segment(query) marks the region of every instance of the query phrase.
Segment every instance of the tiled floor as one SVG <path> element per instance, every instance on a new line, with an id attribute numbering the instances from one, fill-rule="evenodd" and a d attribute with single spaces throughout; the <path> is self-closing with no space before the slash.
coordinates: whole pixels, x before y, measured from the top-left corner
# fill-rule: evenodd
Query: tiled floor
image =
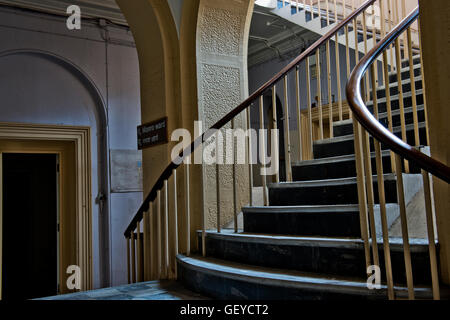
<path id="1" fill-rule="evenodd" d="M 37 300 L 204 300 L 209 299 L 186 289 L 176 281 L 152 281 L 122 286 L 75 293 L 44 298 Z"/>

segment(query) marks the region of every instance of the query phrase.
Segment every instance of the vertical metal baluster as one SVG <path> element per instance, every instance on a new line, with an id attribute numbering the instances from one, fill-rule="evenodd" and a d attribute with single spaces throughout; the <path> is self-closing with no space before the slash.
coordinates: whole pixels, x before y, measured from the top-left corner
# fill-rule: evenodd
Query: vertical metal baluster
<path id="1" fill-rule="evenodd" d="M 136 283 L 136 259 L 135 240 L 135 236 L 134 231 L 133 229 L 131 236 L 131 263 L 132 279 L 132 283 Z"/>
<path id="2" fill-rule="evenodd" d="M 326 0 L 326 11 L 327 25 L 331 24 L 330 23 L 329 7 L 329 0 Z"/>
<path id="3" fill-rule="evenodd" d="M 142 276 L 142 250 L 141 239 L 140 224 L 140 220 L 139 222 L 138 220 L 136 229 L 137 231 L 137 253 L 136 251 L 137 257 L 137 280 L 138 282 L 142 282 L 143 281 Z"/>
<path id="4" fill-rule="evenodd" d="M 238 189 L 236 175 L 236 149 L 234 146 L 234 142 L 233 144 L 233 163 L 232 167 L 233 183 L 233 195 L 234 225 L 234 232 L 237 233 L 238 231 L 238 194 L 237 196 Z M 235 118 L 233 118 L 232 121 L 232 128 L 235 129 Z"/>
<path id="5" fill-rule="evenodd" d="M 340 58 L 340 54 L 339 49 L 340 47 L 338 39 L 338 35 L 336 32 L 335 39 L 335 46 L 336 66 L 336 75 L 337 81 L 338 101 L 339 117 L 339 121 L 343 121 L 343 109 L 342 96 L 341 77 Z"/>
<path id="6" fill-rule="evenodd" d="M 404 101 L 403 88 L 401 71 L 401 67 L 397 67 L 397 80 L 399 95 L 399 108 L 401 124 L 401 131 L 402 139 L 406 144 L 407 142 L 406 129 L 406 125 L 404 105 Z M 397 66 L 401 66 L 401 62 L 400 49 L 399 40 L 398 37 L 395 41 L 395 52 L 396 62 Z M 409 174 L 409 162 L 405 159 L 404 164 L 405 172 Z"/>
<path id="7" fill-rule="evenodd" d="M 385 196 L 384 173 L 382 158 L 381 146 L 379 141 L 373 138 L 376 158 L 376 164 L 378 188 L 378 192 L 380 207 L 380 217 L 382 229 L 384 258 L 388 292 L 388 298 L 391 300 L 395 299 L 393 280 L 392 266 L 389 239 L 389 231 L 387 219 L 386 203 Z M 377 91 L 377 87 L 375 83 L 375 77 L 372 77 L 372 89 L 374 112 L 374 116 L 378 121 L 378 100 L 376 92 Z M 371 67 L 372 70 L 372 74 L 375 74 L 375 66 L 373 63 Z"/>
<path id="8" fill-rule="evenodd" d="M 332 98 L 331 77 L 331 72 L 330 51 L 330 41 L 329 39 L 326 43 L 326 55 L 327 63 L 326 61 L 327 67 L 327 72 L 328 92 L 328 98 L 329 118 L 329 137 L 331 138 L 334 136 L 333 131 L 333 105 Z"/>
<path id="9" fill-rule="evenodd" d="M 301 114 L 300 93 L 300 83 L 299 66 L 297 65 L 295 70 L 296 90 L 296 107 L 297 115 L 298 135 L 298 141 L 299 161 L 303 161 L 303 148 L 301 126 Z M 276 123 L 276 119 L 275 117 L 275 121 Z"/>
<path id="10" fill-rule="evenodd" d="M 164 179 L 164 239 L 165 243 L 164 248 L 164 271 L 166 278 L 170 278 L 170 273 L 169 267 L 170 269 L 169 260 L 169 245 L 168 216 L 168 209 L 169 205 L 168 196 L 168 181 Z"/>
<path id="11" fill-rule="evenodd" d="M 407 43 L 409 63 L 410 78 L 411 84 L 411 95 L 413 111 L 414 134 L 415 140 L 415 146 L 420 146 L 419 125 L 417 110 L 417 101 L 415 76 L 414 72 L 414 68 L 412 52 L 411 30 L 410 26 L 407 30 Z"/>
<path id="12" fill-rule="evenodd" d="M 179 251 L 178 244 L 178 209 L 177 188 L 177 172 L 175 168 L 173 171 L 173 201 L 174 199 L 173 216 L 174 220 L 173 221 L 174 228 L 173 233 L 173 252 L 174 250 L 173 259 L 173 264 L 174 262 L 173 270 L 175 279 L 177 278 L 177 274 L 176 255 L 177 257 Z"/>
<path id="13" fill-rule="evenodd" d="M 321 23 L 322 16 L 321 11 L 321 0 L 318 0 L 318 15 L 320 23 Z"/>
<path id="14" fill-rule="evenodd" d="M 374 208 L 375 204 L 374 195 L 373 185 L 372 170 L 369 135 L 364 128 L 361 128 L 362 138 L 361 136 L 362 142 L 364 164 L 366 179 L 366 186 L 367 192 L 368 206 L 369 224 L 372 242 L 372 250 L 373 260 L 375 265 L 380 266 L 378 251 L 377 237 L 375 223 L 375 217 Z M 378 185 L 380 183 L 377 181 Z"/>
<path id="15" fill-rule="evenodd" d="M 343 18 L 345 19 L 347 17 L 346 8 L 346 0 L 343 0 L 343 5 L 342 3 L 343 7 Z"/>
<path id="16" fill-rule="evenodd" d="M 263 202 L 264 206 L 268 206 L 267 184 L 266 177 L 266 152 L 265 143 L 266 145 L 264 130 L 264 110 L 263 95 L 261 95 L 259 99 L 260 123 L 260 133 L 259 137 L 260 141 L 260 148 L 261 166 L 261 170 L 263 173 L 262 177 L 263 193 Z"/>
<path id="17" fill-rule="evenodd" d="M 290 122 L 289 111 L 288 86 L 288 84 L 287 75 L 286 75 L 283 82 L 284 84 L 284 104 L 285 110 L 284 115 L 285 123 L 284 127 L 285 133 L 285 159 L 286 181 L 290 182 L 292 181 L 292 177 L 291 154 L 290 131 L 290 125 L 289 120 Z"/>
<path id="18" fill-rule="evenodd" d="M 391 100 L 389 86 L 390 85 L 387 58 L 387 50 L 383 51 L 383 71 L 385 82 L 384 81 L 386 96 L 386 106 L 388 117 L 388 128 L 390 132 L 393 132 L 392 115 Z M 391 156 L 391 160 L 392 172 L 394 173 L 396 172 L 396 168 L 395 153 L 392 151 L 390 152 Z M 401 172 L 401 167 L 399 169 Z"/>
<path id="19" fill-rule="evenodd" d="M 147 222 L 148 224 L 147 216 L 147 212 L 144 212 L 143 215 L 143 269 L 144 277 L 143 281 L 147 281 L 149 280 L 148 267 L 148 244 L 147 240 L 148 236 L 148 227 Z"/>
<path id="20" fill-rule="evenodd" d="M 420 53 L 421 68 L 422 84 L 422 91 L 424 106 L 425 121 L 426 133 L 426 145 L 430 145 L 429 134 L 428 114 L 427 109 L 426 87 L 426 86 L 424 65 L 423 62 L 423 55 L 421 41 L 421 33 L 420 22 L 420 18 L 417 19 L 418 27 L 418 34 Z"/>
<path id="21" fill-rule="evenodd" d="M 155 278 L 155 274 L 154 261 L 156 260 L 154 256 L 154 243 L 155 245 L 154 238 L 154 233 L 155 235 L 154 228 L 154 213 L 153 215 L 154 210 L 153 206 L 153 202 L 150 202 L 149 207 L 149 231 L 150 229 L 149 238 L 149 256 L 150 276 L 150 280 L 156 279 Z"/>
<path id="22" fill-rule="evenodd" d="M 338 15 L 337 8 L 337 4 L 336 0 L 334 0 L 334 10 L 335 22 L 337 25 L 338 21 Z"/>
<path id="23" fill-rule="evenodd" d="M 218 159 L 218 154 L 219 142 L 218 144 L 219 136 L 219 129 L 216 134 L 216 207 L 217 213 L 216 211 L 217 217 L 216 216 L 217 222 L 217 232 L 220 233 L 221 231 L 221 222 L 220 218 L 221 214 L 221 208 L 220 187 L 220 173 Z M 234 176 L 234 171 L 233 174 Z"/>
<path id="24" fill-rule="evenodd" d="M 347 80 L 349 79 L 350 75 L 351 66 L 350 65 L 350 60 L 349 41 L 349 32 L 348 23 L 345 27 L 345 32 L 346 50 L 346 62 L 347 76 Z M 349 117 L 351 120 L 352 116 L 352 112 L 349 111 Z"/>
<path id="25" fill-rule="evenodd" d="M 251 123 L 250 112 L 250 108 L 249 106 L 246 110 L 246 114 L 247 128 L 249 133 L 247 142 L 248 144 L 247 148 L 248 152 L 248 157 L 249 181 L 249 205 L 253 207 L 253 162 L 252 149 L 253 147 L 252 142 L 252 138 L 251 131 L 252 133 Z"/>
<path id="26" fill-rule="evenodd" d="M 366 20 L 366 11 L 363 11 L 362 16 L 363 35 L 364 47 L 364 54 L 367 55 L 368 51 L 367 27 Z M 365 93 L 365 101 L 369 101 L 370 99 L 370 87 L 369 89 L 370 83 L 369 78 L 369 74 L 370 73 L 366 72 L 364 83 L 364 87 L 366 88 Z"/>
<path id="27" fill-rule="evenodd" d="M 186 255 L 190 257 L 190 249 L 191 245 L 190 234 L 190 169 L 189 167 L 190 157 L 187 157 L 187 161 L 185 163 L 185 191 L 186 189 L 185 196 L 185 205 L 186 227 Z"/>
<path id="28" fill-rule="evenodd" d="M 425 203 L 426 207 L 427 231 L 429 247 L 430 268 L 431 270 L 432 279 L 433 299 L 436 300 L 440 300 L 439 276 L 436 250 L 435 239 L 435 235 L 432 203 L 430 178 L 428 172 L 421 170 L 424 184 Z"/>
<path id="29" fill-rule="evenodd" d="M 275 84 L 272 88 L 272 111 L 273 125 L 273 129 L 278 131 L 277 120 L 277 109 L 276 90 L 276 86 Z M 273 150 L 274 150 L 274 154 L 272 156 L 272 161 L 276 161 L 274 162 L 278 164 L 279 162 L 279 137 L 277 133 L 277 137 L 273 139 L 274 145 L 275 143 Z M 279 183 L 280 179 L 279 170 L 277 170 L 275 176 L 276 182 Z"/>
<path id="30" fill-rule="evenodd" d="M 400 210 L 401 227 L 402 231 L 403 246 L 404 258 L 406 274 L 408 290 L 408 296 L 410 300 L 414 300 L 414 289 L 412 268 L 411 261 L 411 257 L 409 241 L 408 228 L 407 222 L 406 207 L 404 195 L 403 178 L 401 170 L 397 170 L 397 193 Z M 397 168 L 401 168 L 402 160 L 400 156 L 396 154 L 395 156 L 396 166 Z"/>
<path id="31" fill-rule="evenodd" d="M 309 155 L 308 160 L 312 159 L 314 158 L 313 149 L 313 134 L 312 113 L 311 98 L 310 69 L 310 57 L 306 57 L 306 74 L 307 96 L 307 106 L 308 122 L 308 126 Z"/>
<path id="32" fill-rule="evenodd" d="M 162 272 L 162 238 L 161 240 L 162 235 L 161 228 L 162 228 L 161 221 L 161 190 L 157 190 L 157 213 L 156 211 L 157 218 L 157 278 L 161 280 Z"/>
<path id="33" fill-rule="evenodd" d="M 316 55 L 316 71 L 317 91 L 317 98 L 319 117 L 319 139 L 324 139 L 323 124 L 323 110 L 322 103 L 321 82 L 321 73 L 320 52 L 320 48 L 317 48 Z"/>
<path id="34" fill-rule="evenodd" d="M 366 265 L 366 270 L 371 264 L 370 248 L 369 237 L 367 206 L 366 200 L 367 198 L 366 189 L 366 185 L 364 173 L 364 167 L 362 150 L 361 131 L 360 126 L 356 119 L 353 118 L 354 143 L 356 166 L 358 197 L 359 210 L 360 214 L 360 219 L 361 235 L 364 242 L 365 259 Z"/>
<path id="35" fill-rule="evenodd" d="M 127 278 L 128 284 L 131 284 L 131 270 L 130 261 L 131 263 L 130 254 L 130 238 L 128 237 L 126 238 L 127 254 Z"/>

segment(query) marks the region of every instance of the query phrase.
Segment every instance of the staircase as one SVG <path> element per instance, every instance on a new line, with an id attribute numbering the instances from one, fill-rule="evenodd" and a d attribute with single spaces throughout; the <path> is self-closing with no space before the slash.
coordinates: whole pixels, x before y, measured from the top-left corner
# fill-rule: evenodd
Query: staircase
<path id="1" fill-rule="evenodd" d="M 314 160 L 293 164 L 293 182 L 286 182 L 269 184 L 269 207 L 246 207 L 242 208 L 244 224 L 242 231 L 237 233 L 226 229 L 219 233 L 210 229 L 206 235 L 206 257 L 177 255 L 178 279 L 190 289 L 213 298 L 228 299 L 386 299 L 386 285 L 377 290 L 369 290 L 366 283 L 364 245 L 361 239 L 360 219 L 356 175 L 352 119 L 333 123 L 334 137 L 314 142 Z M 412 239 L 410 243 L 416 298 L 431 298 L 430 277 L 430 266 L 427 240 Z M 396 297 L 407 298 L 404 258 L 402 240 L 391 238 L 390 246 Z M 409 80 L 409 64 L 405 61 L 402 66 L 402 75 L 408 142 L 414 146 L 414 137 L 411 94 L 411 84 Z M 390 168 L 390 152 L 383 152 L 385 176 L 386 200 L 394 215 L 398 217 L 396 179 Z M 420 72 L 420 57 L 414 57 L 416 75 L 415 84 L 417 96 L 421 145 L 426 145 L 422 84 Z M 400 123 L 397 72 L 390 74 L 394 132 L 400 137 Z M 381 122 L 387 126 L 385 87 L 380 87 L 377 91 Z M 384 283 L 385 277 L 382 243 L 381 237 L 378 242 L 382 279 Z M 410 174 L 421 173 L 419 168 L 410 166 Z M 376 180 L 374 176 L 375 195 L 378 195 Z"/>
<path id="2" fill-rule="evenodd" d="M 308 131 L 301 135 L 309 141 L 307 160 L 295 163 L 287 152 L 284 166 L 289 169 L 288 182 L 268 183 L 265 175 L 262 180 L 265 206 L 240 206 L 237 201 L 236 173 L 227 178 L 233 179 L 233 215 L 241 211 L 244 229 L 238 229 L 238 219 L 234 215 L 234 230 L 205 230 L 206 220 L 212 213 L 205 210 L 191 212 L 202 221 L 191 226 L 190 179 L 190 164 L 171 162 L 161 174 L 124 233 L 127 243 L 128 283 L 157 279 L 176 279 L 192 291 L 215 299 L 291 299 L 302 300 L 347 299 L 356 300 L 389 299 L 448 299 L 449 290 L 439 283 L 439 247 L 435 237 L 433 199 L 430 176 L 439 178 L 450 184 L 450 167 L 427 155 L 426 101 L 419 48 L 414 47 L 412 24 L 420 17 L 418 7 L 397 25 L 382 32 L 379 40 L 377 30 L 373 32 L 374 48 L 358 60 L 353 51 L 353 60 L 357 62 L 350 76 L 341 68 L 337 73 L 346 77 L 346 96 L 354 119 L 345 119 L 340 101 L 338 107 L 340 121 L 332 121 L 332 137 L 313 141 L 314 136 L 324 137 L 323 103 L 317 101 L 320 134 L 316 135 L 312 120 L 310 58 L 324 50 L 329 53 L 329 43 L 345 32 L 346 59 L 350 60 L 348 38 L 351 27 L 355 25 L 355 44 L 359 42 L 359 21 L 363 21 L 363 49 L 368 45 L 368 31 L 364 26 L 366 12 L 385 2 L 378 0 L 368 0 L 333 27 L 239 105 L 209 128 L 219 130 L 245 111 L 250 128 L 250 107 L 259 107 L 259 125 L 264 128 L 264 95 L 271 92 L 274 100 L 277 86 L 283 86 L 284 114 L 289 114 L 288 75 L 295 76 L 297 101 L 290 104 L 296 107 L 298 127 Z M 208 129 L 178 155 L 185 160 L 200 145 L 207 142 L 214 132 Z M 182 205 L 176 196 L 177 172 L 179 167 L 183 168 L 186 198 Z M 307 125 L 301 125 L 299 86 L 307 90 Z M 409 228 L 411 213 L 420 213 L 417 225 L 426 226 L 425 235 L 417 236 Z M 372 279 L 373 271 L 367 271 L 371 264 L 378 264 L 380 281 L 374 289 Z M 416 194 L 424 194 L 423 206 L 415 206 L 415 211 L 408 210 L 408 204 L 417 200 Z M 261 163 L 265 163 L 265 140 L 260 138 L 259 145 Z M 289 137 L 289 117 L 283 116 L 285 135 Z M 248 191 L 251 199 L 256 186 L 249 178 Z M 306 65 L 306 81 L 299 78 L 300 70 Z M 284 150 L 291 150 L 290 139 L 283 139 Z M 331 102 L 331 77 L 328 71 L 328 95 Z M 329 57 L 326 68 L 317 63 L 317 69 L 331 70 Z M 369 80 L 369 92 L 362 88 L 363 80 Z M 278 8 L 293 13 L 293 5 Z M 213 201 L 201 204 L 211 208 L 218 204 Z M 321 83 L 317 81 L 317 96 L 321 97 Z M 249 134 L 247 146 L 254 146 L 255 142 Z M 249 177 L 253 177 L 253 165 L 248 165 Z M 319 29 L 327 29 L 323 25 L 323 18 L 319 18 Z M 216 187 L 216 199 L 220 199 L 221 188 Z M 251 160 L 252 148 L 247 147 L 245 151 Z M 179 251 L 180 239 L 186 247 Z M 334 116 L 329 104 L 329 119 Z M 302 14 L 295 5 L 295 15 Z M 277 123 L 277 115 L 274 111 L 273 122 Z M 221 181 L 217 175 L 215 184 L 220 185 Z M 186 223 L 179 223 L 182 214 Z M 174 184 L 171 194 L 169 180 Z M 217 209 L 218 222 L 222 212 Z M 309 23 L 314 23 L 314 11 Z M 337 80 L 338 93 L 342 87 Z"/>

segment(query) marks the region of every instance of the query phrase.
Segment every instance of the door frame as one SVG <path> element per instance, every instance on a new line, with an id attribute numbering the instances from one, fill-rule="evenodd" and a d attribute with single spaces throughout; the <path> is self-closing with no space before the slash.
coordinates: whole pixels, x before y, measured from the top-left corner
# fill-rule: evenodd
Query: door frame
<path id="1" fill-rule="evenodd" d="M 92 289 L 93 279 L 92 242 L 92 203 L 91 180 L 91 140 L 89 127 L 32 124 L 14 123 L 0 123 L 0 140 L 28 141 L 49 142 L 71 142 L 74 144 L 75 164 L 75 194 L 76 192 L 75 226 L 71 226 L 71 231 L 75 236 L 75 246 L 76 264 L 80 267 L 81 275 L 81 291 Z M 2 202 L 2 183 L 0 183 L 0 228 L 0 262 L 1 267 L 2 249 Z M 15 153 L 53 153 L 60 154 L 60 151 L 53 152 L 46 148 L 45 151 L 41 150 L 37 146 L 36 150 L 14 150 Z M 62 280 L 65 275 L 65 270 L 60 270 L 60 289 L 65 288 L 65 284 Z M 0 300 L 1 298 L 1 285 L 2 269 L 0 269 Z M 61 219 L 61 230 L 65 230 L 63 224 L 63 219 Z M 60 249 L 60 259 L 63 256 Z M 10 153 L 10 150 L 4 152 Z M 61 183 L 59 192 L 61 192 Z M 60 232 L 60 240 L 62 236 Z"/>

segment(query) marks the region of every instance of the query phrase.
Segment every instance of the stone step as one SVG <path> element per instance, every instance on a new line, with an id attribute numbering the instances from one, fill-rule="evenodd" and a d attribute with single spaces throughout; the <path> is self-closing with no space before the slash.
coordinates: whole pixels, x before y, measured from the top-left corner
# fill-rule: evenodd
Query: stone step
<path id="1" fill-rule="evenodd" d="M 349 135 L 336 137 L 322 140 L 314 141 L 313 148 L 314 159 L 319 159 L 339 156 L 350 155 L 354 155 L 354 138 L 353 133 Z M 406 126 L 406 137 L 407 143 L 411 145 L 415 145 L 414 125 L 410 124 Z M 419 123 L 419 131 L 420 145 L 427 145 L 426 140 L 426 129 L 424 123 Z M 401 127 L 394 127 L 394 133 L 397 137 L 401 137 Z M 370 140 L 370 150 L 374 152 L 373 141 L 373 137 Z M 386 150 L 387 148 L 383 143 L 381 146 L 382 150 Z"/>
<path id="2" fill-rule="evenodd" d="M 244 226 L 244 232 L 257 233 L 264 233 L 288 235 L 315 236 L 344 237 L 352 237 L 357 238 L 361 236 L 360 222 L 359 217 L 359 209 L 358 205 L 311 205 L 307 206 L 277 206 L 255 207 L 242 207 Z"/>
<path id="3" fill-rule="evenodd" d="M 390 94 L 391 96 L 395 96 L 399 94 L 399 86 L 397 81 L 395 82 L 391 82 L 389 85 L 390 90 Z M 411 91 L 411 79 L 407 78 L 409 79 L 402 80 L 403 93 L 410 93 Z M 384 85 L 377 88 L 377 97 L 378 99 L 387 97 L 386 96 L 386 85 L 385 87 Z M 422 77 L 420 76 L 414 78 L 416 92 L 419 90 L 423 89 L 423 86 Z M 372 91 L 370 94 L 370 99 L 372 99 Z"/>
<path id="4" fill-rule="evenodd" d="M 333 123 L 333 131 L 334 137 L 338 137 L 353 134 L 353 120 L 347 119 L 348 120 L 338 121 Z M 409 107 L 404 109 L 405 121 L 406 125 L 412 124 L 414 123 L 413 112 L 413 107 Z M 392 110 L 392 118 L 393 126 L 396 127 L 401 126 L 400 109 Z M 417 106 L 417 112 L 418 122 L 425 122 L 425 118 L 424 105 Z M 379 113 L 379 122 L 383 124 L 387 129 L 388 125 L 388 116 L 387 112 L 382 112 L 384 113 Z"/>
<path id="5" fill-rule="evenodd" d="M 297 237 L 280 235 L 245 233 L 234 233 L 234 230 L 227 229 L 220 232 L 212 231 L 206 232 L 206 256 L 245 264 L 273 268 L 293 270 L 338 276 L 347 276 L 356 277 L 362 280 L 367 279 L 364 245 L 363 239 L 316 237 Z M 410 246 L 414 280 L 415 285 L 431 283 L 431 275 L 427 241 L 419 239 L 411 239 Z M 389 243 L 394 283 L 406 285 L 405 269 L 403 247 L 401 238 L 390 238 Z M 385 280 L 383 241 L 380 237 L 378 243 L 382 280 Z M 201 230 L 197 235 L 201 244 Z"/>
<path id="6" fill-rule="evenodd" d="M 188 289 L 216 299 L 263 300 L 321 300 L 334 299 L 354 301 L 359 300 L 387 300 L 387 288 L 383 283 L 379 290 L 371 290 L 367 288 L 367 281 L 348 277 L 332 277 L 324 275 L 253 266 L 218 259 L 195 256 L 187 257 L 183 255 L 177 255 L 177 264 L 178 278 Z M 415 296 L 419 299 L 428 299 L 432 297 L 432 293 L 429 287 L 415 286 Z M 407 288 L 400 286 L 394 286 L 397 298 L 407 298 Z"/>
<path id="7" fill-rule="evenodd" d="M 269 204 L 272 206 L 289 206 L 312 205 L 329 205 L 358 204 L 358 195 L 356 178 L 343 178 L 336 179 L 294 182 L 286 182 L 269 184 Z M 397 203 L 396 178 L 394 174 L 385 174 L 385 187 L 386 203 Z M 374 183 L 375 203 L 378 203 L 378 189 L 376 179 L 376 175 L 373 178 Z"/>

